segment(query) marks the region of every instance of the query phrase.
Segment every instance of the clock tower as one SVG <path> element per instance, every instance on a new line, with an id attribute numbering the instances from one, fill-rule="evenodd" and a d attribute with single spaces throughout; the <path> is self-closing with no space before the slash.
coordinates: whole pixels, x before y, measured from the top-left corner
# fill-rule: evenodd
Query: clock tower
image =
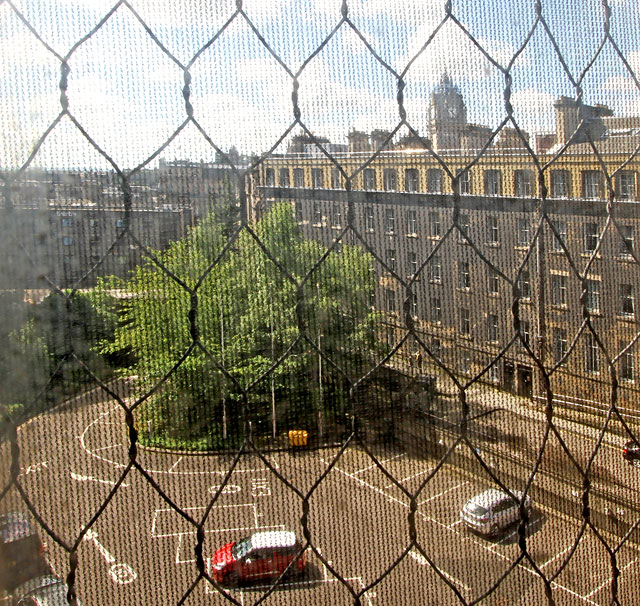
<path id="1" fill-rule="evenodd" d="M 457 87 L 453 85 L 449 76 L 446 72 L 431 96 L 429 110 L 429 131 L 431 140 L 436 150 L 454 150 L 461 149 L 462 143 L 462 132 L 467 125 L 466 109 L 462 95 Z"/>

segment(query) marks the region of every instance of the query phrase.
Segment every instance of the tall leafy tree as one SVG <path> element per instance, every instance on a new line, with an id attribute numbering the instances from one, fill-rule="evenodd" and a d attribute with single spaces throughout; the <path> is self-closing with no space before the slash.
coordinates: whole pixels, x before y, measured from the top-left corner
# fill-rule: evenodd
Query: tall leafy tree
<path id="1" fill-rule="evenodd" d="M 18 299 L 15 293 L 3 293 L 0 303 L 6 321 L 0 331 L 0 342 L 5 353 L 0 362 L 0 402 L 19 420 L 47 409 L 86 386 L 92 379 L 85 366 L 104 380 L 111 375 L 110 364 L 120 363 L 119 358 L 105 359 L 95 351 L 96 343 L 112 338 L 116 317 L 113 311 L 107 314 L 107 306 L 97 304 L 95 293 L 73 292 L 51 292 L 39 304 L 27 304 Z"/>
<path id="2" fill-rule="evenodd" d="M 140 408 L 138 421 L 143 432 L 165 443 L 206 447 L 219 445 L 223 435 L 237 436 L 244 421 L 251 420 L 257 431 L 271 432 L 275 415 L 278 429 L 294 424 L 314 430 L 328 409 L 332 413 L 345 399 L 349 380 L 365 372 L 377 349 L 376 318 L 369 305 L 376 280 L 371 257 L 358 248 L 344 245 L 330 252 L 317 242 L 305 239 L 288 204 L 274 206 L 251 230 L 244 230 L 230 242 L 225 222 L 211 212 L 187 237 L 158 254 L 159 264 L 152 261 L 138 268 L 129 280 L 113 279 L 101 286 L 104 295 L 115 288 L 126 293 L 121 305 L 121 317 L 113 340 L 103 342 L 103 352 L 131 351 L 135 359 L 126 371 L 140 377 L 149 389 L 167 379 Z"/>

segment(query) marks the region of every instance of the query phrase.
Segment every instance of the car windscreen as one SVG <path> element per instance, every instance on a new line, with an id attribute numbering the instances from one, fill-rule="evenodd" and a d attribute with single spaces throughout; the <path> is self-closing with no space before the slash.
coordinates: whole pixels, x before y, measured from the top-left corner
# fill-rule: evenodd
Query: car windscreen
<path id="1" fill-rule="evenodd" d="M 471 514 L 481 516 L 487 514 L 487 509 L 476 503 L 471 502 L 466 505 L 466 511 Z"/>
<path id="2" fill-rule="evenodd" d="M 252 548 L 250 536 L 235 543 L 232 549 L 232 555 L 235 560 L 239 560 L 252 550 Z"/>

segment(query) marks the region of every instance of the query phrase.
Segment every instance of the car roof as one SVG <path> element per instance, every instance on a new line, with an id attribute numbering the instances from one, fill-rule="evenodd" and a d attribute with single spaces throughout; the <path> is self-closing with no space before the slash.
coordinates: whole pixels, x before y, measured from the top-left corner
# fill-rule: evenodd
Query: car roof
<path id="1" fill-rule="evenodd" d="M 296 543 L 296 537 L 294 532 L 288 531 L 266 531 L 254 533 L 251 537 L 251 543 L 252 547 L 258 549 L 272 547 L 293 547 Z"/>
<path id="2" fill-rule="evenodd" d="M 493 488 L 485 491 L 471 498 L 469 501 L 486 508 L 491 506 L 509 497 L 509 496 L 505 491 Z M 522 493 L 519 491 L 512 491 L 513 495 L 518 499 L 522 499 Z"/>
<path id="3" fill-rule="evenodd" d="M 0 542 L 5 543 L 13 542 L 34 534 L 32 526 L 27 515 L 21 512 L 13 511 L 0 515 Z"/>
<path id="4" fill-rule="evenodd" d="M 21 599 L 31 594 L 39 589 L 52 585 L 64 583 L 61 579 L 53 575 L 44 575 L 35 577 L 28 580 L 20 585 L 13 591 L 16 598 Z"/>

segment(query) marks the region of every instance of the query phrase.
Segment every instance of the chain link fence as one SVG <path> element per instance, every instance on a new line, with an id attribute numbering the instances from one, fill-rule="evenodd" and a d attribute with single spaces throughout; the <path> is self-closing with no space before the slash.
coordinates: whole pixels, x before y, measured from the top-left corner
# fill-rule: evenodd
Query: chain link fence
<path id="1" fill-rule="evenodd" d="M 6 56 L 3 92 L 12 111 L 5 112 L 2 222 L 4 339 L 0 511 L 27 512 L 49 550 L 37 571 L 62 576 L 69 604 L 334 603 L 630 604 L 638 592 L 638 473 L 621 458 L 624 443 L 638 441 L 637 405 L 618 402 L 622 389 L 633 400 L 633 349 L 640 333 L 632 314 L 639 262 L 633 241 L 640 143 L 628 125 L 631 146 L 610 159 L 590 116 L 581 112 L 563 144 L 541 152 L 525 131 L 514 103 L 521 70 L 537 69 L 528 53 L 546 47 L 561 79 L 556 89 L 584 107 L 583 97 L 597 69 L 625 72 L 620 97 L 638 101 L 637 35 L 616 12 L 635 8 L 607 0 L 581 9 L 597 26 L 598 40 L 585 40 L 585 59 L 580 69 L 558 25 L 559 4 L 540 1 L 505 10 L 522 29 L 518 44 L 496 47 L 472 23 L 469 9 L 454 2 L 434 3 L 434 25 L 415 34 L 421 41 L 396 68 L 385 45 L 401 28 L 412 26 L 412 10 L 346 1 L 322 8 L 317 30 L 283 34 L 309 6 L 286 3 L 259 8 L 248 2 L 205 8 L 195 23 L 186 2 L 168 23 L 157 17 L 161 8 L 124 1 L 75 17 L 68 4 L 24 6 L 0 1 Z M 396 268 L 395 249 L 369 236 L 363 209 L 372 203 L 360 184 L 370 168 L 394 165 L 389 155 L 400 135 L 411 138 L 414 152 L 439 167 L 449 188 L 436 246 L 413 260 L 409 278 Z M 471 53 L 500 79 L 499 118 L 472 150 L 454 157 L 416 125 L 416 98 L 426 114 L 428 89 L 414 84 L 411 71 L 433 52 L 445 34 L 461 47 L 427 68 L 448 72 Z M 500 311 L 506 336 L 498 348 L 482 350 L 483 362 L 467 368 L 465 351 L 473 349 L 453 300 L 436 302 L 456 315 L 448 337 L 452 354 L 446 359 L 414 311 L 419 297 L 436 305 L 425 278 L 441 258 L 465 289 L 469 263 L 490 268 L 510 296 Z M 508 130 L 534 179 L 522 208 L 531 221 L 530 236 L 515 267 L 488 254 L 468 221 L 484 222 L 486 197 L 469 198 L 464 176 L 490 157 L 500 167 L 494 144 Z M 376 115 L 376 86 L 392 86 L 394 121 L 375 149 L 345 154 L 319 135 L 313 108 L 329 105 L 343 127 L 360 101 L 354 90 L 304 92 L 318 75 L 317 62 L 337 50 L 366 58 L 352 77 L 368 83 Z M 551 209 L 551 172 L 578 143 L 586 149 L 575 162 L 597 167 L 601 180 L 600 203 L 588 202 L 599 221 L 590 254 L 574 255 Z M 253 530 L 278 530 L 291 527 L 300 539 L 299 550 L 265 582 L 234 587 L 217 577 L 210 557 L 225 542 Z M 628 318 L 623 338 L 594 308 L 593 279 L 608 236 L 624 242 L 628 291 L 621 294 Z M 581 294 L 564 310 L 579 326 L 554 360 L 548 321 L 553 293 L 545 293 L 545 239 L 551 236 Z M 462 534 L 458 512 L 469 497 L 491 487 L 515 497 L 517 514 L 505 540 Z M 105 114 L 106 130 L 91 105 L 114 92 L 98 79 L 79 87 L 73 73 L 92 76 L 84 62 L 96 54 L 124 97 L 147 96 L 129 115 L 151 125 L 147 131 L 108 121 L 128 106 Z M 222 135 L 229 119 L 216 92 L 245 86 L 245 99 L 264 95 L 262 113 L 251 107 L 227 108 L 230 116 L 246 116 L 258 154 Z M 339 187 L 304 182 L 276 188 L 267 172 L 299 161 L 338 172 Z M 599 376 L 591 398 L 555 388 L 568 358 L 581 357 L 587 340 L 586 356 Z M 494 367 L 503 369 L 514 349 L 528 363 L 534 388 L 515 395 L 490 381 Z M 337 230 L 309 231 L 318 204 L 341 203 Z M 247 75 L 226 74 L 250 47 L 261 58 Z M 529 266 L 540 269 L 533 296 L 541 310 L 535 327 L 530 325 Z M 172 84 L 166 89 L 142 90 L 155 65 Z M 188 157 L 205 149 L 216 162 L 164 162 L 164 156 Z M 635 204 L 624 198 L 619 178 L 635 173 Z M 311 153 L 282 153 L 293 135 L 306 140 Z M 60 34 L 41 31 L 34 9 L 60 25 Z M 473 6 L 485 28 L 497 26 L 491 7 Z M 396 17 L 389 29 L 376 32 L 376 20 L 385 11 Z M 27 102 L 30 95 L 58 103 L 37 112 Z M 183 48 L 167 33 L 184 17 Z M 307 570 L 300 582 L 285 579 L 306 558 Z M 397 301 L 385 300 L 384 281 L 394 281 Z M 264 10 L 287 16 L 282 23 L 264 23 Z M 24 49 L 35 56 L 33 71 L 22 71 Z M 6 599 L 16 590 L 17 579 L 3 579 Z M 385 193 L 380 204 L 403 204 L 401 196 Z M 162 108 L 181 102 L 181 117 Z"/>

